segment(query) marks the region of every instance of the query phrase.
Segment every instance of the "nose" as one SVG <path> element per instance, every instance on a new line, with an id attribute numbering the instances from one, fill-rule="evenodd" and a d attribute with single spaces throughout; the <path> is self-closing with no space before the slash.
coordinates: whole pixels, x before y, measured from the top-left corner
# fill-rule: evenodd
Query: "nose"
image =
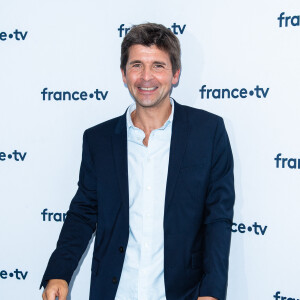
<path id="1" fill-rule="evenodd" d="M 146 81 L 148 81 L 152 79 L 153 77 L 152 71 L 150 67 L 146 66 L 145 66 L 142 71 L 141 77 Z"/>

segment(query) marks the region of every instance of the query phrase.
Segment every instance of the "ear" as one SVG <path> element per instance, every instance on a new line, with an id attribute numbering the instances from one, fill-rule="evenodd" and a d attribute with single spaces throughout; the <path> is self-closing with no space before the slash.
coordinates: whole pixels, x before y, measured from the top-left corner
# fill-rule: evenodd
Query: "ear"
<path id="1" fill-rule="evenodd" d="M 182 70 L 178 69 L 173 76 L 172 80 L 172 84 L 175 85 L 177 84 L 179 80 L 180 72 Z"/>
<path id="2" fill-rule="evenodd" d="M 127 85 L 127 82 L 125 73 L 123 69 L 121 67 L 120 71 L 121 69 L 122 79 L 125 85 Z"/>

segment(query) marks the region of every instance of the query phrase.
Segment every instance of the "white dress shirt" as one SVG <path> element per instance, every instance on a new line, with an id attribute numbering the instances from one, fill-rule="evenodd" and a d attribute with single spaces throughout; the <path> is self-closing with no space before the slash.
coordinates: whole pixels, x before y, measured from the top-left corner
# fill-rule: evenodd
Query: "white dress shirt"
<path id="1" fill-rule="evenodd" d="M 174 104 L 171 98 L 172 111 L 168 119 L 162 127 L 151 132 L 147 147 L 143 143 L 145 133 L 140 129 L 134 126 L 131 118 L 131 114 L 136 108 L 135 102 L 128 108 L 126 116 L 127 126 L 128 160 L 129 200 L 129 238 L 123 268 L 115 300 L 166 300 L 165 292 L 164 271 L 164 236 L 163 225 L 165 198 L 166 185 L 168 169 L 170 145 L 174 110 Z"/>

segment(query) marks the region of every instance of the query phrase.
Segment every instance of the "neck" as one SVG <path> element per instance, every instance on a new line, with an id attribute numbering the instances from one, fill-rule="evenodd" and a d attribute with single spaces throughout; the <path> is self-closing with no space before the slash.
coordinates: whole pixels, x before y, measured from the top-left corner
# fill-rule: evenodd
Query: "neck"
<path id="1" fill-rule="evenodd" d="M 172 111 L 172 108 L 169 97 L 161 102 L 157 105 L 152 107 L 143 107 L 137 104 L 136 105 L 136 110 L 131 113 L 131 118 L 134 125 L 144 131 L 146 135 L 150 134 L 152 130 L 162 127 L 169 117 Z"/>

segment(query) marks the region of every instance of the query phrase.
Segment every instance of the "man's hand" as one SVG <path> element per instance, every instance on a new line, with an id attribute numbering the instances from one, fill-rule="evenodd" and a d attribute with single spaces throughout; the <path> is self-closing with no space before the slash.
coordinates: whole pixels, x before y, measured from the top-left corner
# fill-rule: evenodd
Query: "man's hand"
<path id="1" fill-rule="evenodd" d="M 208 297 L 204 296 L 206 297 L 198 297 L 198 300 L 217 300 L 217 299 L 212 297 Z"/>
<path id="2" fill-rule="evenodd" d="M 50 279 L 42 295 L 43 299 L 44 300 L 55 300 L 57 296 L 59 300 L 65 300 L 67 299 L 68 289 L 68 284 L 65 280 L 59 279 Z"/>

